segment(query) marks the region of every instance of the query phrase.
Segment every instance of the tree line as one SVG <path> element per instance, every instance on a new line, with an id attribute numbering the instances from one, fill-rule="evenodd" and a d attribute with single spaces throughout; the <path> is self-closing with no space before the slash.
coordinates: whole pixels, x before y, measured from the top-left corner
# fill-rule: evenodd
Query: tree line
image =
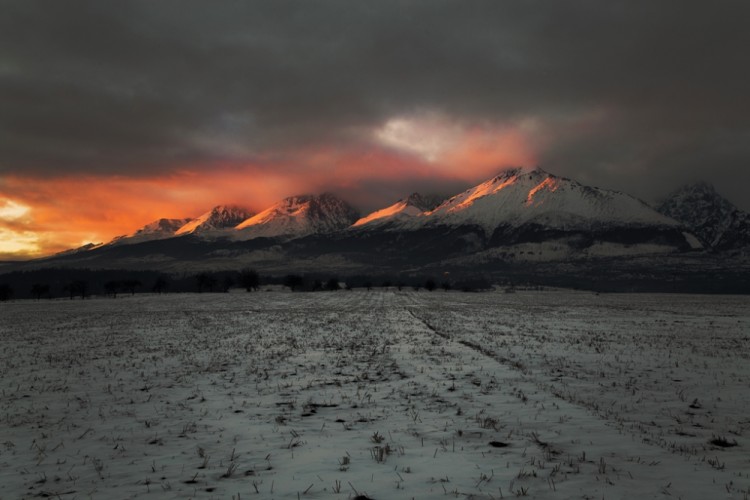
<path id="1" fill-rule="evenodd" d="M 445 291 L 458 290 L 468 292 L 486 291 L 492 289 L 491 283 L 483 277 L 464 277 L 457 279 L 452 279 L 446 276 L 439 279 L 427 276 L 389 277 L 378 277 L 363 275 L 348 276 L 341 279 L 334 277 L 325 278 L 317 275 L 288 274 L 278 282 L 292 291 L 309 291 L 307 292 L 363 289 L 367 290 L 380 289 L 390 289 L 398 291 L 411 290 L 416 291 L 425 290 L 430 292 L 440 289 Z"/>
<path id="2" fill-rule="evenodd" d="M 481 291 L 491 289 L 490 282 L 480 277 L 466 277 L 459 279 L 443 276 L 439 278 L 428 276 L 416 276 L 354 275 L 342 277 L 313 274 L 291 274 L 280 276 L 261 276 L 255 269 L 245 268 L 238 271 L 226 271 L 187 273 L 172 275 L 151 271 L 96 270 L 76 269 L 51 269 L 9 273 L 0 277 L 0 301 L 31 298 L 38 300 L 49 298 L 85 299 L 93 295 L 115 298 L 123 294 L 150 293 L 161 294 L 171 292 L 226 293 L 233 289 L 243 289 L 248 292 L 258 291 L 262 285 L 281 285 L 294 292 L 307 291 L 311 292 L 362 289 L 371 290 L 376 288 L 398 290 L 429 291 L 442 290 Z"/>
<path id="3" fill-rule="evenodd" d="M 235 271 L 188 273 L 173 275 L 151 271 L 95 270 L 81 269 L 42 269 L 38 270 L 17 272 L 0 275 L 0 302 L 14 299 L 77 298 L 84 299 L 94 295 L 116 298 L 122 294 L 133 295 L 146 292 L 160 294 L 171 292 L 226 292 L 232 288 L 241 287 L 248 291 L 257 291 L 261 285 L 261 276 L 252 268 Z"/>

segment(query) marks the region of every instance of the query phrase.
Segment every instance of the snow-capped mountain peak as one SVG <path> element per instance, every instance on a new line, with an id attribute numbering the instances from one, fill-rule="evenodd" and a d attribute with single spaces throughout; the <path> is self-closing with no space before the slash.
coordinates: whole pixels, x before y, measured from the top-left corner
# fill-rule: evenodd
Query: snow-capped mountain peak
<path id="1" fill-rule="evenodd" d="M 161 218 L 146 225 L 136 231 L 132 236 L 160 233 L 174 233 L 186 224 L 192 221 L 192 218 L 174 219 Z"/>
<path id="2" fill-rule="evenodd" d="M 355 222 L 352 227 L 358 227 L 373 223 L 383 223 L 421 215 L 432 208 L 430 201 L 421 196 L 420 194 L 415 192 L 404 199 L 400 199 L 394 204 L 371 213 Z"/>
<path id="3" fill-rule="evenodd" d="M 193 220 L 189 218 L 176 219 L 160 218 L 144 226 L 130 234 L 116 237 L 108 243 L 109 245 L 132 244 L 169 238 L 175 236 L 176 231 L 183 226 Z"/>
<path id="4" fill-rule="evenodd" d="M 235 227 L 243 221 L 252 216 L 252 213 L 241 207 L 233 205 L 219 205 L 195 219 L 185 224 L 176 231 L 175 235 L 198 234 L 208 232 L 219 231 L 229 229 Z"/>
<path id="5" fill-rule="evenodd" d="M 427 218 L 434 224 L 471 224 L 483 227 L 488 234 L 500 226 L 518 227 L 524 224 L 533 223 L 552 228 L 566 229 L 575 227 L 580 229 L 615 224 L 676 226 L 676 221 L 658 213 L 640 200 L 623 193 L 585 186 L 573 180 L 553 175 L 539 168 L 514 168 L 506 171 L 449 199 L 428 214 Z"/>
<path id="6" fill-rule="evenodd" d="M 250 239 L 260 237 L 292 236 L 296 237 L 319 233 L 321 234 L 330 233 L 348 227 L 358 218 L 357 212 L 349 205 L 332 194 L 324 193 L 320 195 L 301 195 L 288 197 L 278 202 L 267 209 L 252 217 L 248 218 L 236 226 L 238 239 Z"/>
<path id="7" fill-rule="evenodd" d="M 91 242 L 78 247 L 69 249 L 58 252 L 53 255 L 56 256 L 61 256 L 72 255 L 86 252 L 100 248 L 106 244 L 102 243 L 95 243 Z M 114 239 L 123 238 L 124 236 L 118 237 Z"/>
<path id="8" fill-rule="evenodd" d="M 415 207 L 425 212 L 434 209 L 439 203 L 435 202 L 435 196 L 424 196 L 419 193 L 415 192 L 410 195 L 404 200 L 407 205 Z"/>

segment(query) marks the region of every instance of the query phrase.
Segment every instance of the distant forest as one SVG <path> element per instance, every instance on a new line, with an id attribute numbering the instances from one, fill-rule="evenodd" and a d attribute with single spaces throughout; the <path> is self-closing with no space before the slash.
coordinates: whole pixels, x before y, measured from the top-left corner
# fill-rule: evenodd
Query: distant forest
<path id="1" fill-rule="evenodd" d="M 177 275 L 153 271 L 101 270 L 56 268 L 0 273 L 0 300 L 62 298 L 78 299 L 99 296 L 117 297 L 124 294 L 151 293 L 221 293 L 239 289 L 257 291 L 268 285 L 282 285 L 295 292 L 385 288 L 396 290 L 458 291 L 477 292 L 498 289 L 511 292 L 518 289 L 562 288 L 615 293 L 675 293 L 750 294 L 750 272 L 744 269 L 697 269 L 685 266 L 660 267 L 647 262 L 642 266 L 622 267 L 622 263 L 610 260 L 592 262 L 546 263 L 506 266 L 501 270 L 478 267 L 472 270 L 460 269 L 441 272 L 435 269 L 406 273 L 374 271 L 370 274 L 341 275 L 309 272 L 292 274 L 263 275 L 251 269 L 228 271 L 182 273 Z"/>

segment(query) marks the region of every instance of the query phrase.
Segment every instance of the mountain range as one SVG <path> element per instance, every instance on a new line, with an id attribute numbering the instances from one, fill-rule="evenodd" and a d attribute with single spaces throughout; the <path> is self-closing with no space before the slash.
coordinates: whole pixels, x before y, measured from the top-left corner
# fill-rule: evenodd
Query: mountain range
<path id="1" fill-rule="evenodd" d="M 252 266 L 267 272 L 328 269 L 343 272 L 378 269 L 418 270 L 425 268 L 497 268 L 515 263 L 566 262 L 594 259 L 621 259 L 730 253 L 745 255 L 750 244 L 750 218 L 705 183 L 684 186 L 655 207 L 625 193 L 597 188 L 535 168 L 518 168 L 508 170 L 442 202 L 413 193 L 389 206 L 362 216 L 344 201 L 329 193 L 288 197 L 256 214 L 237 206 L 218 206 L 196 218 L 160 219 L 105 244 L 91 245 L 36 261 L 34 265 L 83 266 L 91 268 L 156 269 L 175 272 L 199 268 L 222 269 Z"/>

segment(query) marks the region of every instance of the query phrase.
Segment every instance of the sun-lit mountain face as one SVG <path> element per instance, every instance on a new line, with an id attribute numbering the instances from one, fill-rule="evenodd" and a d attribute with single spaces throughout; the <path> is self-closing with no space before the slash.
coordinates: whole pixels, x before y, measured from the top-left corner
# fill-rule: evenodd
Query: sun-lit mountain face
<path id="1" fill-rule="evenodd" d="M 243 221 L 253 215 L 247 209 L 237 206 L 218 205 L 195 219 L 188 222 L 181 226 L 175 233 L 176 236 L 191 234 L 207 233 L 225 230 L 234 228 Z"/>
<path id="2" fill-rule="evenodd" d="M 421 215 L 435 207 L 430 201 L 425 199 L 418 193 L 413 193 L 408 197 L 398 201 L 392 205 L 382 209 L 373 212 L 366 216 L 361 218 L 354 223 L 352 227 L 358 227 L 373 223 L 383 223 L 392 221 Z"/>
<path id="3" fill-rule="evenodd" d="M 112 245 L 127 244 L 131 244 L 167 238 L 175 236 L 177 230 L 193 220 L 189 218 L 175 219 L 162 218 L 148 224 L 128 235 L 118 236 L 108 243 Z"/>
<path id="4" fill-rule="evenodd" d="M 512 185 L 518 180 L 517 175 L 520 169 L 511 169 L 505 173 L 487 181 L 458 195 L 451 198 L 434 210 L 433 213 L 440 213 L 441 211 L 454 212 L 460 211 L 473 205 L 478 200 L 482 198 L 496 193 Z"/>
<path id="5" fill-rule="evenodd" d="M 550 227 L 558 227 L 562 229 L 593 227 L 603 224 L 648 225 L 676 226 L 676 221 L 659 213 L 638 199 L 623 193 L 585 186 L 573 180 L 555 176 L 539 168 L 516 168 L 510 169 L 491 179 L 452 197 L 430 212 L 421 220 L 411 223 L 459 225 L 472 224 L 483 228 L 489 234 L 500 226 L 519 226 L 530 223 L 540 223 Z"/>
<path id="6" fill-rule="evenodd" d="M 358 219 L 358 213 L 344 201 L 329 193 L 318 195 L 302 195 L 285 198 L 267 209 L 237 225 L 234 237 L 238 239 L 251 239 L 260 237 L 301 236 L 317 233 L 323 234 L 346 228 Z"/>
<path id="7" fill-rule="evenodd" d="M 554 193 L 558 188 L 561 184 L 560 180 L 552 177 L 548 177 L 540 183 L 529 191 L 526 202 L 527 206 L 544 203 L 544 201 L 537 199 L 537 194 L 542 193 L 546 191 L 550 193 Z"/>

